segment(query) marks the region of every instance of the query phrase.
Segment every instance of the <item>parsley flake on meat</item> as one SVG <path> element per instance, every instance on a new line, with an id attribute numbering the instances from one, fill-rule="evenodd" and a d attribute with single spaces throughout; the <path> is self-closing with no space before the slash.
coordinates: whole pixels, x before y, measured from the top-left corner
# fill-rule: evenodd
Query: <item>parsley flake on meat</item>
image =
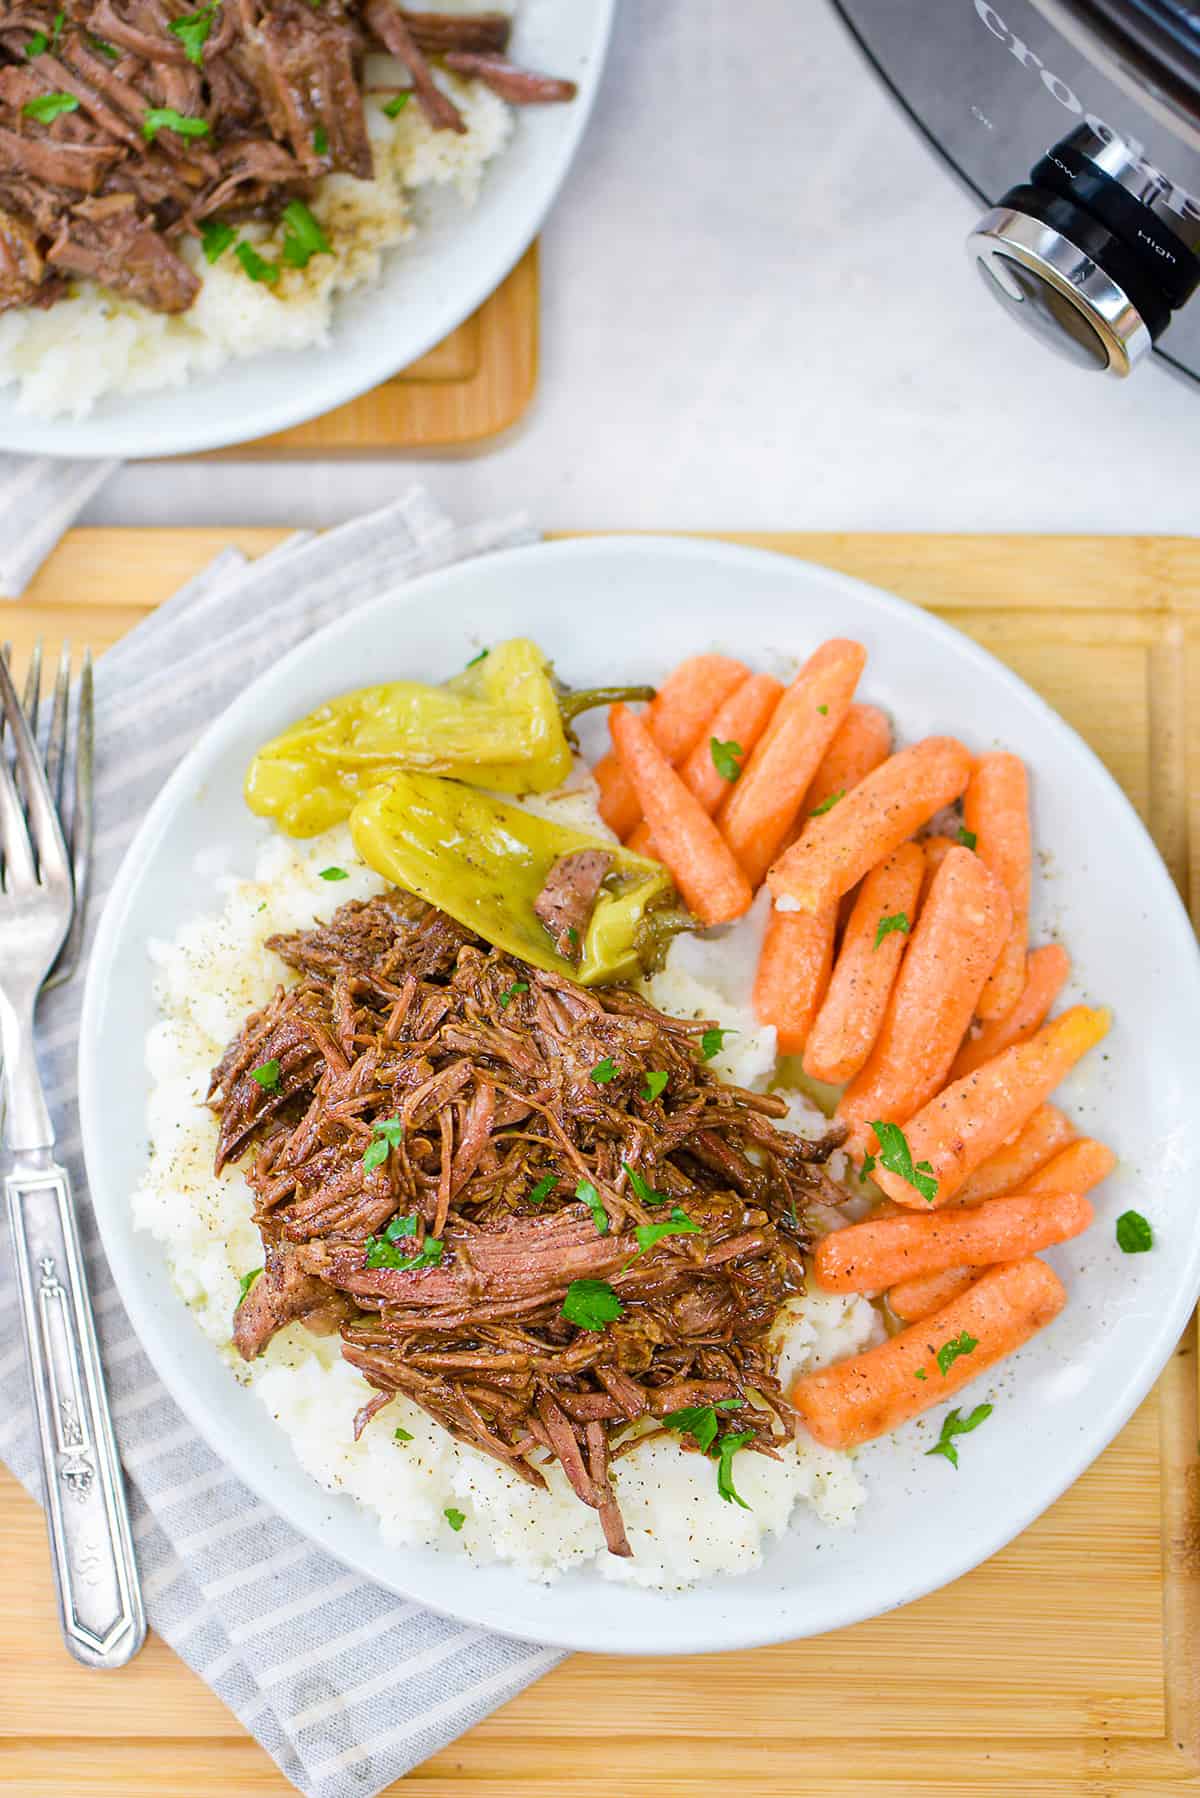
<path id="1" fill-rule="evenodd" d="M 529 982 L 519 980 L 513 982 L 505 991 L 500 994 L 499 1001 L 502 1009 L 506 1009 L 515 997 L 529 991 Z"/>
<path id="2" fill-rule="evenodd" d="M 636 1197 L 642 1204 L 656 1206 L 667 1202 L 667 1195 L 652 1189 L 638 1171 L 627 1162 L 623 1162 L 622 1166 L 628 1178 L 632 1189 Z"/>
<path id="3" fill-rule="evenodd" d="M 24 104 L 22 108 L 22 114 L 42 124 L 48 125 L 60 116 L 78 111 L 80 103 L 76 96 L 63 92 L 53 92 L 37 96 Z"/>
<path id="4" fill-rule="evenodd" d="M 701 1054 L 705 1061 L 711 1060 L 722 1051 L 725 1037 L 739 1033 L 731 1029 L 716 1027 L 711 1027 L 703 1032 L 700 1039 Z"/>
<path id="5" fill-rule="evenodd" d="M 615 1078 L 617 1071 L 615 1062 L 611 1056 L 606 1056 L 591 1070 L 590 1075 L 591 1080 L 598 1085 L 604 1085 L 610 1082 Z"/>
<path id="6" fill-rule="evenodd" d="M 609 1228 L 609 1219 L 597 1188 L 592 1182 L 581 1178 L 577 1185 L 575 1195 L 579 1199 L 588 1207 L 597 1230 L 602 1235 L 608 1234 Z"/>
<path id="7" fill-rule="evenodd" d="M 211 32 L 217 9 L 216 0 L 214 3 L 195 12 L 182 14 L 169 22 L 168 29 L 179 41 L 188 60 L 199 68 L 203 65 L 203 50 Z"/>
<path id="8" fill-rule="evenodd" d="M 595 1332 L 603 1330 L 608 1323 L 615 1322 L 624 1315 L 625 1307 L 612 1286 L 605 1280 L 585 1278 L 572 1281 L 568 1287 L 561 1310 L 562 1316 L 579 1328 Z"/>
<path id="9" fill-rule="evenodd" d="M 262 1266 L 250 1270 L 239 1280 L 239 1302 L 244 1299 L 256 1280 L 264 1270 Z"/>
<path id="10" fill-rule="evenodd" d="M 149 108 L 143 118 L 142 135 L 147 142 L 152 142 L 160 130 L 170 130 L 183 138 L 197 138 L 209 135 L 210 127 L 207 120 L 182 114 L 172 107 Z"/>
<path id="11" fill-rule="evenodd" d="M 551 1174 L 546 1176 L 531 1189 L 527 1196 L 527 1203 L 534 1205 L 540 1205 L 554 1190 L 558 1182 L 558 1176 Z"/>
<path id="12" fill-rule="evenodd" d="M 278 1091 L 280 1087 L 280 1064 L 278 1060 L 273 1058 L 250 1070 L 251 1076 L 264 1090 L 272 1092 Z"/>
<path id="13" fill-rule="evenodd" d="M 388 1241 L 386 1231 L 383 1237 L 368 1236 L 365 1245 L 365 1266 L 369 1269 L 389 1268 L 399 1271 L 406 1271 L 440 1264 L 443 1258 L 445 1245 L 443 1240 L 427 1236 L 418 1254 L 405 1256 L 401 1254 L 392 1241 Z"/>
<path id="14" fill-rule="evenodd" d="M 644 1253 L 653 1247 L 661 1240 L 667 1237 L 700 1233 L 700 1228 L 681 1207 L 672 1208 L 667 1222 L 636 1226 L 634 1234 L 639 1246 L 639 1251 Z"/>
<path id="15" fill-rule="evenodd" d="M 646 1073 L 645 1080 L 645 1086 L 641 1095 L 645 1102 L 652 1102 L 660 1097 L 668 1084 L 669 1076 L 665 1070 L 651 1070 Z"/>
<path id="16" fill-rule="evenodd" d="M 373 1139 L 365 1151 L 362 1159 L 364 1168 L 370 1171 L 384 1162 L 391 1150 L 399 1147 L 404 1134 L 404 1127 L 399 1118 L 394 1117 L 376 1121 L 371 1126 Z"/>

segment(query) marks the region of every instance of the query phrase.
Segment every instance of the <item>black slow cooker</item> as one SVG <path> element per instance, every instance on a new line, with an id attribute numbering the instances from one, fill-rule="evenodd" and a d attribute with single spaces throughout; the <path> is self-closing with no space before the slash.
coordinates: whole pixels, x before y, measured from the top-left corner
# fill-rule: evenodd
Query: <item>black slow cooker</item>
<path id="1" fill-rule="evenodd" d="M 1174 0 L 964 0 L 833 0 L 868 58 L 933 146 L 987 208 L 967 241 L 987 289 L 1019 324 L 1082 368 L 1124 377 L 1153 349 L 1176 371 L 1200 381 L 1200 258 L 1200 8 Z"/>

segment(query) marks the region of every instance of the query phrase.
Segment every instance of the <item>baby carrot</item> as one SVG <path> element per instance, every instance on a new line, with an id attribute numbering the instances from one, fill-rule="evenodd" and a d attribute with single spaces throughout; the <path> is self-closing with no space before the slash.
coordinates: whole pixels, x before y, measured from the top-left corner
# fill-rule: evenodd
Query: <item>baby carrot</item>
<path id="1" fill-rule="evenodd" d="M 775 1026 L 777 1052 L 782 1055 L 803 1054 L 813 1021 L 825 995 L 832 965 L 837 911 L 836 904 L 814 915 L 771 912 L 760 954 L 753 991 L 753 1008 L 760 1023 Z"/>
<path id="2" fill-rule="evenodd" d="M 1101 1182 L 1116 1167 L 1116 1157 L 1107 1146 L 1093 1139 L 1082 1139 L 1058 1154 L 1019 1187 L 1023 1195 L 1066 1193 L 1082 1195 Z M 896 1316 L 906 1321 L 915 1321 L 936 1310 L 966 1289 L 984 1270 L 981 1266 L 952 1267 L 940 1273 L 903 1280 L 888 1290 L 888 1302 Z"/>
<path id="3" fill-rule="evenodd" d="M 1035 1256 L 991 1269 L 959 1297 L 928 1318 L 864 1352 L 797 1378 L 790 1393 L 793 1405 L 816 1440 L 829 1448 L 851 1449 L 897 1427 L 921 1411 L 944 1400 L 1024 1344 L 1058 1315 L 1066 1301 L 1066 1292 L 1053 1270 Z M 967 1341 L 975 1345 L 944 1365 L 937 1360 L 937 1349 Z"/>
<path id="4" fill-rule="evenodd" d="M 919 907 L 923 905 L 933 880 L 947 853 L 957 845 L 954 838 L 945 835 L 935 834 L 921 838 L 920 843 L 925 859 L 925 869 L 921 893 L 919 897 Z"/>
<path id="5" fill-rule="evenodd" d="M 978 996 L 1008 932 L 1012 910 L 1005 891 L 978 856 L 957 845 L 948 852 L 935 877 L 903 959 L 875 1044 L 860 1071 L 843 1093 L 836 1115 L 851 1128 L 851 1153 L 868 1144 L 870 1122 L 881 1119 L 903 1124 L 940 1090 L 972 1016 Z"/>
<path id="6" fill-rule="evenodd" d="M 1001 1019 L 1019 1001 L 1025 982 L 1025 965 L 1032 866 L 1032 854 L 1027 773 L 1021 758 L 1005 751 L 983 754 L 977 760 L 963 798 L 964 827 L 975 834 L 977 853 L 1008 889 L 1013 914 L 1010 935 L 980 998 L 978 1014 L 984 1020 Z"/>
<path id="7" fill-rule="evenodd" d="M 891 725 L 885 713 L 876 706 L 856 703 L 851 705 L 817 768 L 804 798 L 803 812 L 819 810 L 835 793 L 845 793 L 856 786 L 888 757 L 891 744 Z"/>
<path id="8" fill-rule="evenodd" d="M 680 765 L 681 777 L 709 815 L 713 815 L 744 768 L 749 755 L 766 728 L 784 690 L 782 684 L 770 674 L 754 674 L 735 689 L 707 722 L 699 740 Z M 628 840 L 627 847 L 642 855 L 655 856 L 653 840 L 643 819 Z"/>
<path id="9" fill-rule="evenodd" d="M 1050 944 L 1031 951 L 1026 959 L 1024 987 L 1015 1005 L 1004 1015 L 982 1024 L 976 1033 L 965 1041 L 951 1070 L 950 1079 L 960 1078 L 1014 1043 L 1027 1041 L 1043 1023 L 1070 973 L 1070 961 L 1066 951 L 1059 944 Z"/>
<path id="10" fill-rule="evenodd" d="M 777 903 L 784 902 L 784 909 L 814 910 L 852 888 L 881 858 L 890 853 L 965 789 L 970 770 L 970 757 L 962 744 L 951 738 L 933 736 L 907 748 L 882 763 L 848 795 L 809 823 L 802 835 L 769 870 L 768 881 Z"/>
<path id="11" fill-rule="evenodd" d="M 913 1323 L 929 1316 L 957 1298 L 973 1284 L 985 1270 L 980 1267 L 957 1266 L 929 1275 L 915 1277 L 898 1282 L 887 1293 L 888 1303 L 895 1316 L 904 1322 Z"/>
<path id="12" fill-rule="evenodd" d="M 1095 1139 L 1083 1138 L 1069 1146 L 1046 1164 L 1024 1184 L 1022 1190 L 1026 1193 L 1056 1193 L 1063 1192 L 1086 1193 L 1105 1179 L 1117 1166 L 1117 1157 L 1109 1147 Z"/>
<path id="13" fill-rule="evenodd" d="M 829 986 L 808 1037 L 804 1053 L 804 1071 L 814 1079 L 838 1085 L 847 1081 L 861 1069 L 879 1032 L 916 913 L 916 906 L 925 860 L 918 845 L 910 842 L 902 845 L 865 877 L 848 921 Z M 808 917 L 812 914 L 773 913 L 772 922 Z"/>
<path id="14" fill-rule="evenodd" d="M 848 712 L 867 654 L 861 645 L 849 640 L 835 639 L 821 645 L 808 660 L 778 703 L 769 725 L 748 760 L 741 777 L 723 801 L 719 815 L 723 835 L 754 887 L 758 887 L 796 820 L 816 770 Z"/>
<path id="15" fill-rule="evenodd" d="M 970 1074 L 946 1087 L 905 1124 L 905 1135 L 914 1167 L 927 1164 L 936 1183 L 935 1204 L 947 1204 L 974 1170 L 1019 1130 L 1063 1079 L 1078 1060 L 1107 1034 L 1112 1014 L 1078 1004 L 1049 1022 L 1027 1042 L 1016 1044 Z M 923 1208 L 927 1201 L 905 1177 L 879 1167 L 874 1177 L 888 1196 L 905 1205 Z"/>
<path id="16" fill-rule="evenodd" d="M 672 765 L 680 763 L 695 745 L 709 719 L 731 692 L 750 676 L 744 663 L 724 655 L 706 654 L 685 659 L 665 678 L 643 719 L 657 747 Z M 619 838 L 626 839 L 637 824 L 641 811 L 634 789 L 614 750 L 608 753 L 592 769 L 600 791 L 599 809 L 602 817 Z"/>
<path id="17" fill-rule="evenodd" d="M 686 904 L 704 926 L 731 921 L 748 910 L 753 896 L 747 881 L 714 824 L 654 742 L 640 718 L 622 704 L 614 707 L 609 721 L 616 750 L 633 783 L 641 809 Z"/>
<path id="18" fill-rule="evenodd" d="M 978 1206 L 871 1219 L 836 1230 L 821 1239 L 814 1253 L 814 1274 L 819 1285 L 828 1291 L 877 1293 L 904 1281 L 962 1265 L 985 1266 L 1026 1256 L 1081 1233 L 1093 1219 L 1092 1205 L 1081 1193 L 1057 1190 L 1009 1195 Z"/>
<path id="19" fill-rule="evenodd" d="M 960 1188 L 953 1203 L 975 1203 L 1019 1190 L 1028 1190 L 1030 1181 L 1037 1171 L 1075 1140 L 1076 1132 L 1068 1118 L 1055 1105 L 1043 1104 L 1037 1108 L 1017 1133 L 983 1162 Z"/>

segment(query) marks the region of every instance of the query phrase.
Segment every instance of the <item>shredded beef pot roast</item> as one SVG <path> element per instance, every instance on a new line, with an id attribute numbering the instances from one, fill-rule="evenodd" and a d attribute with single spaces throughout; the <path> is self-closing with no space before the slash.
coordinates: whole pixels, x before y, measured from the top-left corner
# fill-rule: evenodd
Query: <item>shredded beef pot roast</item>
<path id="1" fill-rule="evenodd" d="M 404 61 L 416 102 L 436 129 L 466 130 L 459 110 L 432 78 L 430 58 L 483 81 L 514 105 L 572 99 L 574 85 L 517 69 L 505 59 L 511 21 L 504 14 L 448 15 L 407 11 L 387 0 L 66 0 L 0 0 L 0 308 L 52 304 L 68 292 L 66 276 L 85 275 L 160 312 L 183 312 L 196 298 L 200 283 L 177 251 L 180 239 L 211 219 L 278 218 L 289 201 L 310 199 L 320 177 L 335 170 L 370 179 L 374 165 L 362 100 L 364 55 L 384 49 Z"/>
<path id="2" fill-rule="evenodd" d="M 630 1553 L 609 1479 L 610 1461 L 667 1414 L 685 1406 L 742 1400 L 721 1415 L 766 1455 L 791 1437 L 792 1417 L 777 1381 L 767 1335 L 783 1300 L 803 1286 L 806 1201 L 841 1196 L 822 1168 L 841 1131 L 812 1143 L 775 1127 L 784 1101 L 721 1083 L 699 1059 L 697 1040 L 706 1025 L 667 1017 L 625 987 L 586 990 L 498 952 L 419 899 L 398 892 L 341 908 L 329 923 L 269 942 L 300 978 L 248 1019 L 213 1074 L 210 1099 L 221 1120 L 216 1168 L 246 1156 L 266 1264 L 235 1313 L 235 1343 L 251 1359 L 289 1321 L 341 1334 L 343 1355 L 375 1389 L 355 1427 L 402 1392 L 450 1431 L 541 1487 L 546 1459 L 558 1459 L 579 1499 L 597 1510 L 611 1552 Z M 602 1328 L 581 1328 L 562 1315 L 569 1286 L 576 1281 L 606 1281 L 624 1310 Z M 697 1228 L 640 1246 L 637 1228 L 667 1222 L 676 1212 Z M 650 1072 L 668 1076 L 661 1096 L 646 1098 Z"/>

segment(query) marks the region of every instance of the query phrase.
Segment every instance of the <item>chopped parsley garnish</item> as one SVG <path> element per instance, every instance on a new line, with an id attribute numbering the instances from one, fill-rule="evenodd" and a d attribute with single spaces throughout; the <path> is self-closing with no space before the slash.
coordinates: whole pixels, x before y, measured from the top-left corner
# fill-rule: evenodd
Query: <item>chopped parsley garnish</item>
<path id="1" fill-rule="evenodd" d="M 319 876 L 322 880 L 333 882 L 345 880 L 349 878 L 347 871 L 339 866 L 330 866 L 320 871 Z"/>
<path id="2" fill-rule="evenodd" d="M 282 251 L 283 260 L 291 267 L 304 268 L 314 254 L 331 254 L 331 246 L 321 227 L 309 208 L 301 200 L 292 200 L 284 209 L 282 216 L 285 229 Z"/>
<path id="3" fill-rule="evenodd" d="M 207 120 L 184 115 L 170 107 L 149 108 L 143 118 L 142 135 L 147 142 L 152 142 L 160 130 L 169 129 L 179 136 L 186 138 L 198 138 L 209 134 L 210 128 Z"/>
<path id="4" fill-rule="evenodd" d="M 927 1378 L 926 1369 L 918 1367 L 914 1372 L 914 1378 L 923 1381 Z"/>
<path id="5" fill-rule="evenodd" d="M 1116 1219 L 1115 1231 L 1117 1244 L 1124 1253 L 1139 1253 L 1149 1251 L 1153 1246 L 1153 1234 L 1151 1225 L 1145 1217 L 1133 1210 L 1127 1210 Z"/>
<path id="6" fill-rule="evenodd" d="M 461 1531 L 466 1520 L 465 1514 L 460 1510 L 454 1507 L 446 1507 L 444 1515 L 452 1530 L 457 1533 Z"/>
<path id="7" fill-rule="evenodd" d="M 465 666 L 469 668 L 478 664 L 489 656 L 489 649 L 485 647 L 481 650 L 467 662 Z"/>
<path id="8" fill-rule="evenodd" d="M 956 1469 L 959 1465 L 957 1449 L 952 1441 L 955 1436 L 973 1431 L 991 1415 L 994 1408 L 991 1403 L 981 1403 L 964 1419 L 957 1407 L 951 1409 L 942 1424 L 939 1441 L 926 1452 L 926 1456 L 944 1456 Z"/>
<path id="9" fill-rule="evenodd" d="M 880 917 L 875 936 L 874 947 L 877 950 L 888 935 L 894 933 L 907 934 L 910 929 L 910 921 L 905 911 Z"/>
<path id="10" fill-rule="evenodd" d="M 569 945 L 573 950 L 578 948 L 579 944 L 579 932 L 574 926 L 568 926 L 566 933 Z"/>
<path id="11" fill-rule="evenodd" d="M 879 1140 L 878 1163 L 886 1170 L 905 1180 L 930 1204 L 935 1201 L 939 1184 L 928 1161 L 923 1161 L 914 1167 L 910 1147 L 902 1129 L 897 1124 L 881 1120 L 873 1120 L 870 1125 Z"/>
<path id="12" fill-rule="evenodd" d="M 384 103 L 382 109 L 386 117 L 394 119 L 403 111 L 408 104 L 411 97 L 411 90 L 403 90 Z"/>
<path id="13" fill-rule="evenodd" d="M 404 1256 L 394 1244 L 388 1240 L 386 1231 L 383 1237 L 368 1236 L 365 1245 L 365 1267 L 369 1269 L 385 1268 L 405 1271 L 440 1264 L 444 1254 L 444 1241 L 428 1236 L 418 1254 Z"/>
<path id="14" fill-rule="evenodd" d="M 558 1184 L 558 1176 L 551 1174 L 546 1176 L 535 1185 L 527 1196 L 527 1202 L 532 1205 L 538 1205 L 544 1202 Z"/>
<path id="15" fill-rule="evenodd" d="M 817 817 L 828 813 L 845 795 L 845 789 L 833 792 L 809 813 L 811 817 Z"/>
<path id="16" fill-rule="evenodd" d="M 413 1434 L 401 1427 L 397 1427 L 394 1431 L 394 1440 L 399 1443 L 406 1443 L 414 1440 Z"/>
<path id="17" fill-rule="evenodd" d="M 645 1102 L 651 1102 L 659 1098 L 667 1086 L 669 1077 L 668 1072 L 661 1070 L 649 1070 L 645 1077 L 646 1084 L 641 1096 Z"/>
<path id="18" fill-rule="evenodd" d="M 978 1340 L 964 1330 L 957 1337 L 949 1339 L 936 1352 L 935 1358 L 939 1369 L 943 1376 L 947 1374 L 950 1367 L 959 1357 L 969 1354 L 978 1347 Z"/>
<path id="19" fill-rule="evenodd" d="M 386 1240 L 393 1242 L 415 1236 L 417 1231 L 417 1215 L 413 1214 L 398 1214 L 391 1219 L 383 1233 Z"/>
<path id="20" fill-rule="evenodd" d="M 742 770 L 741 759 L 746 754 L 741 745 L 732 740 L 723 742 L 714 736 L 710 740 L 710 752 L 715 769 L 722 779 L 731 783 L 738 779 Z"/>
<path id="21" fill-rule="evenodd" d="M 605 1085 L 614 1079 L 617 1071 L 615 1063 L 612 1057 L 605 1057 L 591 1070 L 590 1077 L 597 1085 Z"/>
<path id="22" fill-rule="evenodd" d="M 704 1060 L 711 1060 L 723 1050 L 724 1037 L 738 1033 L 731 1029 L 712 1027 L 704 1031 L 700 1039 L 701 1054 Z"/>
<path id="23" fill-rule="evenodd" d="M 74 95 L 63 92 L 54 92 L 37 96 L 24 104 L 22 108 L 22 113 L 40 123 L 48 125 L 60 116 L 78 110 L 80 102 Z"/>
<path id="24" fill-rule="evenodd" d="M 717 1486 L 720 1497 L 727 1502 L 735 1502 L 742 1508 L 751 1508 L 735 1489 L 732 1476 L 732 1460 L 737 1451 L 753 1440 L 754 1431 L 724 1435 L 717 1444 L 718 1457 Z"/>
<path id="25" fill-rule="evenodd" d="M 607 1324 L 617 1320 L 625 1313 L 622 1302 L 608 1281 L 585 1278 L 572 1281 L 568 1287 L 561 1310 L 563 1317 L 580 1328 L 590 1331 L 602 1331 Z"/>
<path id="26" fill-rule="evenodd" d="M 515 997 L 529 991 L 529 984 L 525 981 L 515 981 L 500 995 L 499 1002 L 502 1009 L 506 1009 Z"/>
<path id="27" fill-rule="evenodd" d="M 278 1060 L 273 1058 L 251 1070 L 251 1076 L 264 1090 L 272 1092 L 280 1090 L 280 1064 Z"/>
<path id="28" fill-rule="evenodd" d="M 328 153 L 329 145 L 328 135 L 324 126 L 319 124 L 314 130 L 312 137 L 312 146 L 315 154 L 322 157 Z"/>
<path id="29" fill-rule="evenodd" d="M 189 61 L 199 68 L 203 63 L 203 50 L 211 31 L 216 11 L 216 0 L 212 4 L 193 13 L 185 13 L 170 21 L 168 28 L 178 39 Z"/>
<path id="30" fill-rule="evenodd" d="M 575 1195 L 580 1200 L 588 1207 L 598 1233 L 604 1235 L 609 1233 L 609 1220 L 596 1186 L 589 1180 L 581 1178 L 577 1185 Z"/>
<path id="31" fill-rule="evenodd" d="M 239 1303 L 245 1299 L 250 1289 L 264 1269 L 260 1266 L 249 1271 L 239 1280 Z"/>
<path id="32" fill-rule="evenodd" d="M 209 220 L 202 223 L 200 227 L 203 253 L 206 261 L 210 265 L 214 264 L 228 247 L 235 241 L 236 233 L 228 224 L 214 220 Z"/>
<path id="33" fill-rule="evenodd" d="M 819 714 L 824 716 L 828 715 L 828 705 L 822 704 L 816 708 Z"/>
<path id="34" fill-rule="evenodd" d="M 119 59 L 120 53 L 116 46 L 105 40 L 89 33 L 88 40 L 91 46 L 106 57 L 114 61 Z"/>
<path id="35" fill-rule="evenodd" d="M 234 253 L 247 276 L 256 282 L 272 285 L 279 279 L 279 265 L 268 261 L 258 254 L 250 243 L 243 241 L 238 244 Z"/>
<path id="36" fill-rule="evenodd" d="M 741 1408 L 744 1402 L 740 1399 L 727 1399 L 711 1404 L 684 1407 L 667 1414 L 661 1419 L 665 1427 L 679 1434 L 691 1434 L 702 1451 L 708 1454 L 718 1433 L 719 1425 L 717 1410 L 728 1410 Z"/>
<path id="37" fill-rule="evenodd" d="M 403 1125 L 397 1117 L 374 1122 L 371 1127 L 373 1139 L 365 1151 L 362 1160 L 364 1169 L 370 1171 L 379 1166 L 387 1159 L 390 1150 L 398 1147 L 404 1133 Z M 410 1231 L 405 1234 L 415 1233 Z"/>
<path id="38" fill-rule="evenodd" d="M 637 1199 L 643 1204 L 656 1206 L 667 1202 L 667 1196 L 651 1188 L 641 1174 L 627 1162 L 622 1162 L 622 1166 L 628 1178 L 632 1189 Z"/>
<path id="39" fill-rule="evenodd" d="M 977 833 L 960 826 L 957 833 L 958 843 L 971 851 L 975 851 L 977 847 Z"/>
<path id="40" fill-rule="evenodd" d="M 671 1211 L 667 1222 L 636 1226 L 634 1233 L 641 1252 L 646 1252 L 666 1237 L 700 1233 L 700 1227 L 677 1205 Z"/>
<path id="41" fill-rule="evenodd" d="M 26 49 L 26 58 L 31 59 L 44 53 L 49 49 L 57 49 L 61 34 L 65 24 L 65 12 L 59 11 L 55 16 L 52 29 L 52 35 L 48 38 L 45 32 L 41 30 L 34 32 Z"/>
<path id="42" fill-rule="evenodd" d="M 867 1177 L 872 1173 L 877 1164 L 877 1157 L 872 1153 L 867 1153 L 864 1159 L 861 1170 L 862 1177 Z"/>

